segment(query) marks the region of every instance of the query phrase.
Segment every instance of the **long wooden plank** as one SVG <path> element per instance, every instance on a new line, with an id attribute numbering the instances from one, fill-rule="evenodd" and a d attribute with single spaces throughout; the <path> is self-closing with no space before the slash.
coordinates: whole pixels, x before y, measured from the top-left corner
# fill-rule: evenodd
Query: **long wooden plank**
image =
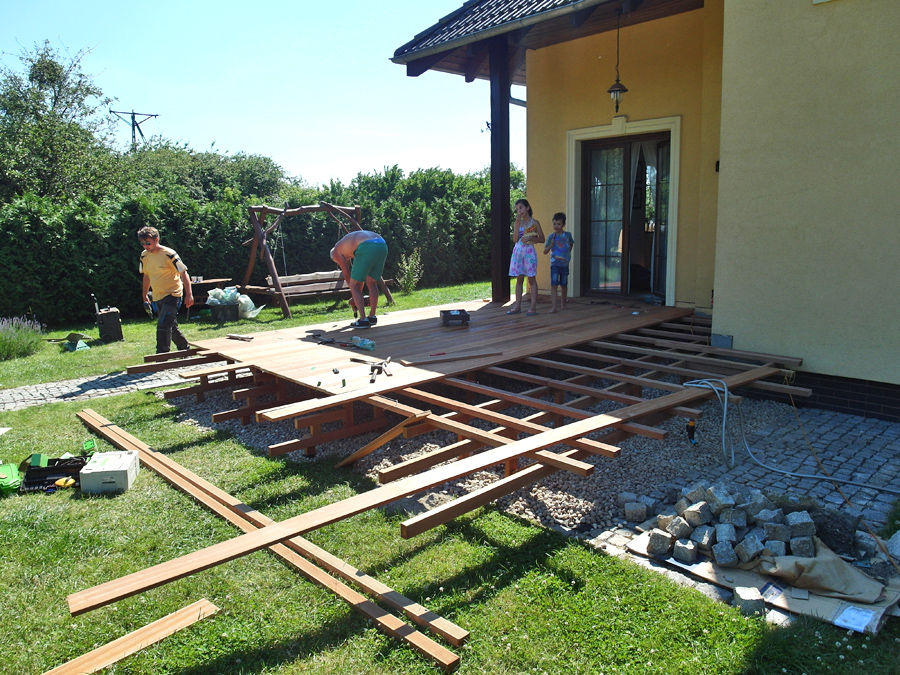
<path id="1" fill-rule="evenodd" d="M 260 529 L 72 594 L 67 597 L 70 613 L 77 615 L 226 562 L 292 537 L 441 484 L 508 460 L 612 426 L 623 421 L 710 397 L 713 393 L 708 389 L 689 388 L 618 410 L 615 414 L 605 414 L 582 420 L 453 462 L 290 518 L 282 522 Z M 726 385 L 734 388 L 777 373 L 778 369 L 762 367 L 725 378 Z"/>
<path id="2" fill-rule="evenodd" d="M 497 431 L 490 432 L 484 431 L 463 423 L 441 416 L 428 416 L 429 423 L 435 427 L 456 433 L 461 436 L 474 440 L 489 446 L 498 446 L 513 443 L 512 439 L 503 436 Z M 590 475 L 594 469 L 592 465 L 566 458 L 559 454 L 543 450 L 527 453 L 536 460 L 571 472 L 584 477 Z M 370 401 L 375 405 L 385 405 L 390 410 L 404 414 L 403 409 L 419 412 L 418 410 L 397 402 L 381 397 L 373 397 Z M 599 453 L 605 452 L 605 448 L 588 439 L 582 441 L 573 441 L 578 447 L 593 448 Z M 449 403 L 460 410 L 472 409 L 479 411 L 478 415 L 484 415 L 483 409 L 478 409 L 473 406 L 467 406 L 457 401 Z M 426 393 L 411 389 L 406 391 L 411 395 L 415 393 L 422 394 Z M 515 418 L 507 417 L 513 424 L 520 422 Z"/>
<path id="3" fill-rule="evenodd" d="M 402 390 L 403 394 L 433 405 L 437 405 L 447 409 L 466 413 L 470 415 L 493 423 L 502 425 L 506 428 L 533 433 L 542 433 L 550 429 L 548 427 L 490 410 L 461 402 L 450 398 L 427 392 L 414 388 L 407 388 Z M 595 454 L 612 457 L 618 455 L 619 449 L 604 443 L 590 439 L 585 438 L 572 441 L 573 446 Z M 490 433 L 496 434 L 499 430 L 492 431 Z M 450 377 L 447 382 L 455 379 Z"/>
<path id="4" fill-rule="evenodd" d="M 491 396 L 558 415 L 575 419 L 579 419 L 591 416 L 593 414 L 571 406 L 553 403 L 532 397 L 504 391 L 458 378 L 446 378 L 443 382 L 449 385 L 488 396 Z M 635 434 L 659 440 L 665 437 L 666 431 L 627 421 L 616 425 Z"/>
<path id="5" fill-rule="evenodd" d="M 180 368 L 225 360 L 215 354 L 208 356 L 194 356 L 170 361 L 158 362 L 150 362 L 127 367 L 125 371 L 129 374 L 134 374 L 150 372 L 157 372 L 175 368 Z"/>
<path id="6" fill-rule="evenodd" d="M 553 467 L 535 464 L 468 493 L 454 500 L 440 505 L 401 523 L 401 537 L 410 538 L 452 520 L 461 515 L 492 502 L 497 499 L 554 473 Z M 630 436 L 627 432 L 616 430 L 606 435 L 610 441 L 620 442 Z M 583 451 L 573 449 L 565 453 L 572 457 L 576 458 L 584 455 Z M 662 419 L 663 413 L 651 417 L 651 421 L 655 422 L 657 418 Z"/>
<path id="7" fill-rule="evenodd" d="M 384 632 L 408 643 L 419 652 L 435 661 L 446 670 L 454 668 L 458 663 L 459 657 L 424 635 L 412 629 L 400 619 L 388 613 L 354 590 L 330 576 L 310 562 L 307 557 L 325 563 L 333 573 L 355 583 L 405 613 L 420 625 L 425 626 L 457 645 L 461 645 L 468 636 L 468 632 L 400 594 L 298 535 L 290 540 L 270 546 L 269 550 L 294 567 L 307 579 L 331 591 L 371 620 Z M 145 444 L 91 410 L 86 410 L 77 414 L 89 427 L 118 447 L 138 451 L 144 463 L 183 491 L 197 499 L 205 506 L 245 532 L 255 532 L 275 522 L 180 465 L 167 456 L 152 450 Z"/>
<path id="8" fill-rule="evenodd" d="M 201 599 L 166 616 L 48 671 L 43 675 L 78 675 L 96 672 L 121 660 L 126 657 L 160 641 L 172 634 L 218 612 L 219 608 L 208 600 Z"/>

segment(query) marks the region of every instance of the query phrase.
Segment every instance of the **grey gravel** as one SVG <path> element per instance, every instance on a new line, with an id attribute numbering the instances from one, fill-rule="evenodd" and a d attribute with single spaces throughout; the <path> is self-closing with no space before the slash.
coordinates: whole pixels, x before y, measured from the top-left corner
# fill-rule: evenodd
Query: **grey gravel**
<path id="1" fill-rule="evenodd" d="M 496 501 L 500 508 L 523 518 L 590 538 L 623 522 L 620 500 L 632 494 L 661 502 L 686 486 L 698 486 L 696 496 L 706 496 L 706 485 L 726 486 L 719 494 L 745 494 L 749 512 L 775 506 L 763 493 L 773 492 L 796 499 L 816 498 L 820 503 L 842 504 L 827 498 L 838 494 L 830 481 L 801 481 L 757 465 L 743 448 L 735 448 L 735 466 L 727 466 L 720 444 L 721 415 L 717 402 L 698 405 L 705 412 L 697 424 L 698 445 L 692 446 L 685 437 L 683 420 L 675 418 L 658 425 L 669 433 L 662 442 L 635 436 L 621 443 L 621 456 L 614 458 L 590 456 L 584 459 L 595 466 L 594 474 L 584 478 L 561 470 Z M 890 502 L 878 501 L 880 487 L 900 486 L 900 425 L 813 409 L 795 410 L 786 404 L 744 398 L 743 408 L 748 441 L 755 455 L 787 470 L 806 471 L 813 462 L 805 438 L 817 438 L 838 425 L 840 442 L 817 442 L 816 455 L 827 466 L 836 466 L 834 473 L 842 473 L 835 457 L 850 454 L 859 459 L 851 471 L 869 470 L 869 488 L 841 485 L 851 502 L 839 507 L 858 510 L 875 530 L 884 524 L 887 512 L 873 506 Z M 242 425 L 236 419 L 212 425 L 211 413 L 235 407 L 227 392 L 211 393 L 203 403 L 195 403 L 193 396 L 173 399 L 184 421 L 201 426 L 231 430 L 245 444 L 264 452 L 268 445 L 297 437 L 298 433 L 290 421 Z M 378 471 L 457 441 L 450 432 L 434 431 L 409 439 L 398 437 L 354 464 L 354 469 L 376 480 Z M 300 462 L 342 458 L 377 437 L 380 432 L 374 432 L 317 446 L 315 458 L 306 458 L 300 450 L 286 455 L 290 460 Z M 432 490 L 451 499 L 498 480 L 502 475 L 502 467 L 493 467 Z M 528 412 L 511 408 L 504 412 L 521 417 Z M 858 440 L 848 447 L 848 436 Z M 523 458 L 521 467 L 532 462 Z"/>

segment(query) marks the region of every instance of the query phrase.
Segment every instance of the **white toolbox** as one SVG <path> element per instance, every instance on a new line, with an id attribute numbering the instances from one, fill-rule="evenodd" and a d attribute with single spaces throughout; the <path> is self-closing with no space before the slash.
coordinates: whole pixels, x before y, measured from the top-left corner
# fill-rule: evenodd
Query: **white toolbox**
<path id="1" fill-rule="evenodd" d="M 123 492 L 131 487 L 138 473 L 139 467 L 138 451 L 111 451 L 92 455 L 87 464 L 79 472 L 80 488 L 83 493 L 94 494 L 116 492 Z"/>

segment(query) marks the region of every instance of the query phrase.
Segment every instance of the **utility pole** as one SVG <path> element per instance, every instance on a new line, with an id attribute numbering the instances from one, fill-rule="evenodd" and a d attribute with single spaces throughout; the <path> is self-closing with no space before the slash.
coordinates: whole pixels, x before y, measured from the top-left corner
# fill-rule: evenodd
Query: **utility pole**
<path id="1" fill-rule="evenodd" d="M 131 148 L 133 152 L 136 148 L 137 142 L 137 134 L 139 133 L 143 141 L 147 141 L 140 127 L 141 124 L 151 118 L 159 116 L 158 114 L 136 113 L 133 109 L 130 113 L 126 111 L 117 111 L 109 109 L 109 112 L 118 116 L 123 121 L 129 124 L 129 119 L 123 116 L 129 114 L 132 133 L 132 139 Z M 138 120 L 136 116 L 141 115 L 142 119 Z"/>

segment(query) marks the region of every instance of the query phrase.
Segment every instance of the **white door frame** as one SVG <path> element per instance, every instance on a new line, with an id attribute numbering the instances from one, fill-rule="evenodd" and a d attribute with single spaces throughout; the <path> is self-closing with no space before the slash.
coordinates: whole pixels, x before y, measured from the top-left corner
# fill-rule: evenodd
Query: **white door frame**
<path id="1" fill-rule="evenodd" d="M 575 242 L 581 242 L 582 147 L 584 142 L 599 139 L 669 131 L 670 145 L 670 160 L 669 173 L 670 179 L 666 271 L 666 305 L 674 307 L 677 231 L 678 197 L 679 193 L 680 139 L 681 116 L 677 116 L 629 122 L 625 116 L 614 116 L 611 125 L 596 126 L 568 131 L 566 135 L 566 210 Z M 572 261 L 573 268 L 570 282 L 571 296 L 581 296 L 581 254 L 575 254 Z"/>

